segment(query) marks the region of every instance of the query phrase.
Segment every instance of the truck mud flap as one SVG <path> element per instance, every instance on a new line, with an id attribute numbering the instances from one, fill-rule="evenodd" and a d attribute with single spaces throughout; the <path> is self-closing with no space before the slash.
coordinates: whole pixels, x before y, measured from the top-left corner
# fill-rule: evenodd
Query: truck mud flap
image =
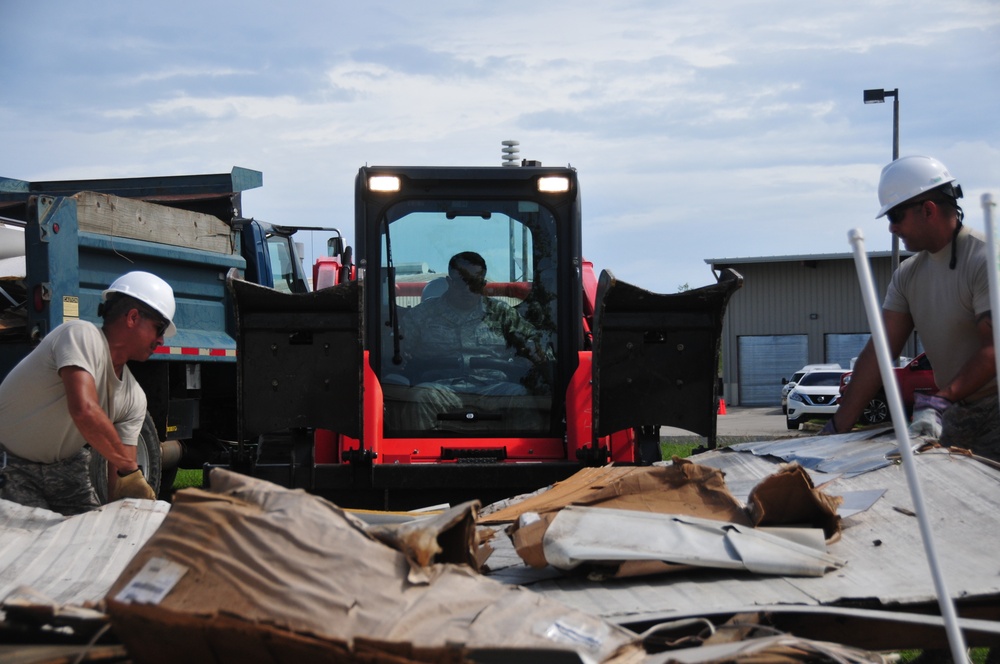
<path id="1" fill-rule="evenodd" d="M 234 298 L 237 324 L 238 410 L 241 441 L 263 434 L 299 427 L 315 427 L 333 430 L 358 439 L 362 439 L 363 366 L 361 285 L 356 281 L 309 293 L 294 294 L 263 287 L 231 276 L 226 281 Z"/>
<path id="2" fill-rule="evenodd" d="M 656 426 L 677 427 L 707 437 L 709 449 L 715 447 L 719 387 L 718 376 L 723 317 L 731 295 L 742 286 L 743 276 L 730 269 L 721 272 L 716 284 L 673 294 L 657 294 L 618 280 L 609 271 L 603 271 L 598 282 L 593 357 L 593 430 L 596 436 L 605 436 L 623 429 Z"/>

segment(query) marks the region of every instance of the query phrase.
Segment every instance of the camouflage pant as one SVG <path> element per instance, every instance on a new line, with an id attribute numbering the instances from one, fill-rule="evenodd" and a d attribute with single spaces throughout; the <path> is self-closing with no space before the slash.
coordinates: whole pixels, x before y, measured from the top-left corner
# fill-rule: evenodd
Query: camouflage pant
<path id="1" fill-rule="evenodd" d="M 959 402 L 946 409 L 942 418 L 942 434 L 939 442 L 944 446 L 954 446 L 968 449 L 978 455 L 995 460 L 1000 462 L 1000 406 L 997 394 L 977 400 L 972 403 Z"/>
<path id="2" fill-rule="evenodd" d="M 52 463 L 41 463 L 28 461 L 7 453 L 7 465 L 2 471 L 3 479 L 0 498 L 28 506 L 45 508 L 68 516 L 83 513 L 100 507 L 100 503 L 90 480 L 89 471 L 90 451 L 84 447 L 80 452 L 68 459 Z"/>

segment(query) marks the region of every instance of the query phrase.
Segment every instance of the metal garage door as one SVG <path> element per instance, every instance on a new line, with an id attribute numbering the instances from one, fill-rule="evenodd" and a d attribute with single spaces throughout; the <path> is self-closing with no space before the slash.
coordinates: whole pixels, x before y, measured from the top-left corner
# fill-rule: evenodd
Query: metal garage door
<path id="1" fill-rule="evenodd" d="M 826 334 L 824 339 L 825 347 L 825 361 L 829 363 L 838 363 L 843 369 L 851 369 L 851 359 L 858 357 L 871 335 L 867 333 L 859 334 Z"/>
<path id="2" fill-rule="evenodd" d="M 741 336 L 738 340 L 739 398 L 740 405 L 755 406 L 780 405 L 781 395 L 781 378 L 787 378 L 807 363 L 808 349 L 808 340 L 806 335 L 775 335 L 771 336 Z"/>

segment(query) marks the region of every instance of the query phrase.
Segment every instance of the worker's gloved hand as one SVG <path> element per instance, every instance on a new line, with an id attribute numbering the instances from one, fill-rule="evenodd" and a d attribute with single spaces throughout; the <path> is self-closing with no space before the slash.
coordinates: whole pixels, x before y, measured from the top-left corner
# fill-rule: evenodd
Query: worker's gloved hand
<path id="1" fill-rule="evenodd" d="M 828 435 L 837 434 L 838 432 L 833 418 L 830 418 L 826 423 L 822 429 L 820 430 L 819 435 Z"/>
<path id="2" fill-rule="evenodd" d="M 147 482 L 139 468 L 124 476 L 118 476 L 112 497 L 113 501 L 125 498 L 134 498 L 156 500 L 156 495 L 153 489 Z"/>
<path id="3" fill-rule="evenodd" d="M 912 422 L 909 428 L 910 437 L 923 436 L 939 439 L 942 431 L 942 416 L 944 411 L 952 405 L 951 401 L 939 396 L 932 396 L 916 392 L 913 413 Z"/>

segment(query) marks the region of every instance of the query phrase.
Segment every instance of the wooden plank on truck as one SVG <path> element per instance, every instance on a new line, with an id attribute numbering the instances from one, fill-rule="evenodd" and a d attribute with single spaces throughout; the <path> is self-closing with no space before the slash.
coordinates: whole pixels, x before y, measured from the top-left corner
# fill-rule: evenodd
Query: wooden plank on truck
<path id="1" fill-rule="evenodd" d="M 76 200 L 79 229 L 83 231 L 227 254 L 234 253 L 234 240 L 231 226 L 214 216 L 116 196 L 91 192 L 82 192 L 71 197 Z"/>

